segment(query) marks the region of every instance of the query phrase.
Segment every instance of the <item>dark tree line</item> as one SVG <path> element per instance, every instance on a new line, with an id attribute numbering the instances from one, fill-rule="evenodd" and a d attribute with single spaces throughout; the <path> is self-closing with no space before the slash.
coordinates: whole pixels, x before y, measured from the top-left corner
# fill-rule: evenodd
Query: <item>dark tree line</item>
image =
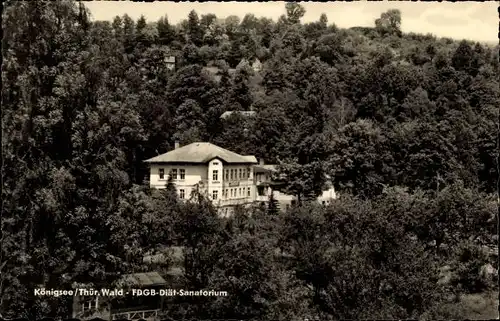
<path id="1" fill-rule="evenodd" d="M 6 2 L 3 13 L 2 118 L 2 236 L 0 313 L 7 317 L 67 316 L 71 305 L 66 298 L 34 298 L 33 288 L 68 288 L 76 282 L 107 286 L 121 273 L 146 270 L 142 255 L 167 245 L 185 246 L 186 286 L 226 289 L 233 295 L 225 299 L 196 301 L 187 310 L 170 312 L 201 318 L 257 318 L 261 320 L 292 320 L 306 315 L 330 318 L 408 318 L 439 315 L 439 306 L 450 289 L 436 285 L 436 264 L 452 264 L 457 270 L 452 289 L 483 291 L 486 286 L 473 277 L 484 260 L 479 247 L 494 243 L 490 236 L 496 234 L 496 206 L 491 194 L 497 191 L 498 81 L 498 49 L 482 44 L 400 32 L 401 14 L 393 9 L 376 20 L 374 28 L 339 29 L 322 14 L 315 23 L 300 23 L 305 11 L 299 3 L 286 3 L 285 14 L 276 21 L 251 15 L 221 19 L 212 14 L 199 16 L 194 10 L 178 25 L 171 24 L 166 15 L 156 22 L 117 16 L 113 21 L 91 21 L 85 5 L 74 2 Z M 297 196 L 301 206 L 279 215 L 273 200 L 271 208 L 243 210 L 231 220 L 218 218 L 213 208 L 201 197 L 187 204 L 179 203 L 171 189 L 156 192 L 143 184 L 148 172 L 143 160 L 172 149 L 174 142 L 210 141 L 233 151 L 277 163 L 285 184 L 284 191 Z M 327 174 L 331 177 L 342 198 L 330 207 L 320 208 L 308 203 L 324 189 Z M 255 109 L 254 119 L 234 115 L 222 122 L 223 111 Z M 169 69 L 164 59 L 172 55 L 177 58 L 176 70 Z M 260 72 L 250 67 L 257 59 L 264 64 Z M 208 71 L 206 66 L 218 66 L 218 74 Z M 277 255 L 275 249 L 282 249 L 287 255 Z"/>

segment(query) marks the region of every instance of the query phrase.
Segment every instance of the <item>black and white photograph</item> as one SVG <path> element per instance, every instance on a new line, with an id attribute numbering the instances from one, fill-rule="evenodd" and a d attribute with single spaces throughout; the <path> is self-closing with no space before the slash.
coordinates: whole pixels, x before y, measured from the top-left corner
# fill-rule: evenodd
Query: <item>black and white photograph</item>
<path id="1" fill-rule="evenodd" d="M 500 97 L 499 62 L 499 2 L 424 2 L 402 1 L 303 2 L 45 1 L 7 1 L 2 4 L 2 176 L 0 280 L 0 320 L 91 321 L 197 321 L 456 320 L 499 320 L 498 247 Z"/>

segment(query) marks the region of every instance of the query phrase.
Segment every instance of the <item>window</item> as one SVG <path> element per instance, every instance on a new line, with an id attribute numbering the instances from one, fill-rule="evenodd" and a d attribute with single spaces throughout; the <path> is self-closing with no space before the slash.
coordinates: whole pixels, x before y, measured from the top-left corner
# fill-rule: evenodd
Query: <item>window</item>
<path id="1" fill-rule="evenodd" d="M 225 170 L 225 179 L 228 180 L 229 180 L 229 170 Z"/>
<path id="2" fill-rule="evenodd" d="M 177 169 L 172 169 L 171 172 L 172 179 L 177 179 Z"/>
<path id="3" fill-rule="evenodd" d="M 218 181 L 218 170 L 213 170 L 213 181 Z"/>
<path id="4" fill-rule="evenodd" d="M 233 180 L 233 169 L 231 169 L 230 172 L 230 179 Z"/>
<path id="5" fill-rule="evenodd" d="M 164 168 L 160 168 L 159 171 L 159 177 L 160 179 L 164 179 L 164 173 L 165 175 Z"/>
<path id="6" fill-rule="evenodd" d="M 249 186 L 247 189 L 247 194 L 249 198 L 251 195 L 251 190 Z"/>
<path id="7" fill-rule="evenodd" d="M 240 187 L 239 190 L 239 194 L 237 195 L 242 196 L 242 192 Z"/>
<path id="8" fill-rule="evenodd" d="M 242 170 L 240 167 L 239 172 L 239 179 L 242 179 Z"/>
<path id="9" fill-rule="evenodd" d="M 98 308 L 98 303 L 97 298 L 86 299 L 82 304 L 82 310 L 83 312 L 93 310 Z"/>
<path id="10" fill-rule="evenodd" d="M 180 169 L 180 179 L 183 180 L 185 179 L 185 169 Z"/>
<path id="11" fill-rule="evenodd" d="M 228 189 L 225 189 L 224 197 L 227 198 L 228 196 Z"/>
<path id="12" fill-rule="evenodd" d="M 179 195 L 180 199 L 184 199 L 185 197 L 185 191 L 184 189 L 180 189 L 179 191 Z"/>
<path id="13" fill-rule="evenodd" d="M 247 178 L 250 178 L 251 171 L 250 168 L 247 168 Z"/>
<path id="14" fill-rule="evenodd" d="M 213 162 L 213 163 L 214 166 L 218 166 L 220 164 L 217 162 Z"/>
<path id="15" fill-rule="evenodd" d="M 217 200 L 218 198 L 218 192 L 219 191 L 215 190 L 213 192 L 213 200 Z"/>
<path id="16" fill-rule="evenodd" d="M 233 190 L 231 187 L 230 192 L 230 196 L 232 199 L 233 195 Z"/>

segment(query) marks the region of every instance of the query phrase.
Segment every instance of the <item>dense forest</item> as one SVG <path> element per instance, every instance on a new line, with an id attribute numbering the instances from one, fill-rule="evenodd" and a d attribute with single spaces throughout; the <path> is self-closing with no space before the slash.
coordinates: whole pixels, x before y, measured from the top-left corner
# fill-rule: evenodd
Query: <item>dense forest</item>
<path id="1" fill-rule="evenodd" d="M 76 282 L 106 287 L 121 274 L 151 270 L 142 257 L 171 245 L 184 245 L 185 288 L 227 290 L 229 297 L 200 299 L 170 306 L 169 317 L 230 318 L 261 320 L 302 320 L 306 317 L 340 319 L 463 318 L 455 304 L 461 295 L 498 290 L 496 282 L 480 276 L 484 264 L 498 265 L 484 250 L 497 244 L 498 120 L 500 102 L 498 47 L 400 31 L 402 17 L 398 10 L 389 10 L 374 21 L 374 28 L 340 29 L 323 14 L 313 23 L 300 23 L 305 11 L 299 3 L 286 3 L 283 15 L 276 21 L 249 14 L 242 17 L 191 14 L 175 26 L 165 16 L 155 23 L 119 15 L 112 21 L 92 21 L 83 2 L 10 1 L 4 4 L 2 55 L 2 214 L 0 312 L 3 317 L 69 317 L 71 297 L 34 297 L 33 288 L 68 289 Z M 273 207 L 241 209 L 230 219 L 219 218 L 211 204 L 201 194 L 186 203 L 178 201 L 173 189 L 151 190 L 145 180 L 149 170 L 142 161 L 172 149 L 176 140 L 184 144 L 205 141 L 277 164 L 286 184 L 284 189 L 302 201 L 282 214 Z M 309 202 L 325 187 L 325 177 L 331 177 L 340 197 L 328 207 Z M 254 110 L 257 116 L 248 119 L 234 114 L 224 122 L 221 113 L 233 110 Z M 440 282 L 439 271 L 445 265 L 453 271 L 447 282 Z M 164 59 L 176 56 L 176 69 L 170 69 Z M 262 62 L 261 71 L 250 67 L 255 60 Z M 168 269 L 169 262 L 154 269 Z"/>

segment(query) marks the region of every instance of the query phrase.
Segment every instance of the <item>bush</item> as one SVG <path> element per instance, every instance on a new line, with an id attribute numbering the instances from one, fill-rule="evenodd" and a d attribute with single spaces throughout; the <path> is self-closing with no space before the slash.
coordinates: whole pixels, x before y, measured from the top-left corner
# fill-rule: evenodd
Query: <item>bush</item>
<path id="1" fill-rule="evenodd" d="M 483 266 L 488 263 L 489 259 L 488 255 L 483 248 L 470 242 L 464 242 L 458 246 L 456 253 L 455 272 L 452 281 L 452 285 L 459 286 L 469 293 L 479 293 L 493 286 L 492 282 L 481 276 L 481 271 Z"/>

